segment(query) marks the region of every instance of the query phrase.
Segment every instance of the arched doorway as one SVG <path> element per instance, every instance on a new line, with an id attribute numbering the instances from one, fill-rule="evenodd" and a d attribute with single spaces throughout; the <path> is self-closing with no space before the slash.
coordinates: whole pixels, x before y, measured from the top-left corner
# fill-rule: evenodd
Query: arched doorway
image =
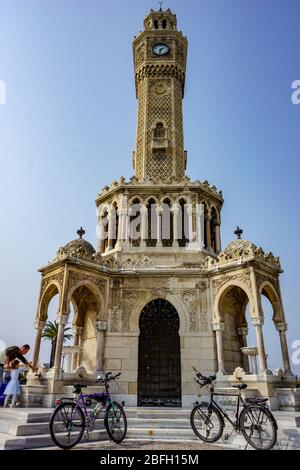
<path id="1" fill-rule="evenodd" d="M 180 354 L 179 317 L 175 308 L 167 301 L 163 299 L 157 299 L 147 304 L 141 312 L 139 324 L 140 329 L 139 342 L 138 375 L 138 406 L 181 406 L 181 365 Z"/>

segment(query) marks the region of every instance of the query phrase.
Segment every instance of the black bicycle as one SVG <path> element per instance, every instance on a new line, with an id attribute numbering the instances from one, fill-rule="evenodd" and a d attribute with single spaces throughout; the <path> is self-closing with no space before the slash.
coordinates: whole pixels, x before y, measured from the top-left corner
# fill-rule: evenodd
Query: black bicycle
<path id="1" fill-rule="evenodd" d="M 99 377 L 95 382 L 104 385 L 105 391 L 100 393 L 86 394 L 82 394 L 82 389 L 88 385 L 74 384 L 73 392 L 77 398 L 61 398 L 56 400 L 56 408 L 51 416 L 49 425 L 51 437 L 55 444 L 63 449 L 70 449 L 80 442 L 85 430 L 89 433 L 95 430 L 96 420 L 104 410 L 104 424 L 110 439 L 119 444 L 125 438 L 127 431 L 127 422 L 126 415 L 122 406 L 118 403 L 112 400 L 110 396 L 108 383 L 117 379 L 122 373 L 118 373 L 114 377 L 111 372 L 107 372 L 104 377 Z M 93 402 L 97 403 L 91 411 L 87 409 Z"/>
<path id="2" fill-rule="evenodd" d="M 233 431 L 241 432 L 247 442 L 246 447 L 249 443 L 255 450 L 268 450 L 273 448 L 277 440 L 277 431 L 278 427 L 275 419 L 267 405 L 267 398 L 247 398 L 244 400 L 241 396 L 241 390 L 246 389 L 248 384 L 236 384 L 232 386 L 238 389 L 238 394 L 222 393 L 218 393 L 214 391 L 213 383 L 216 379 L 215 375 L 205 377 L 195 369 L 196 374 L 195 381 L 202 387 L 206 385 L 210 393 L 210 402 L 196 402 L 192 410 L 190 418 L 191 425 L 194 432 L 198 438 L 205 442 L 210 443 L 218 441 L 222 436 L 225 424 L 224 418 L 228 420 L 233 427 Z M 228 415 L 214 399 L 215 396 L 224 396 L 237 397 L 237 403 L 234 421 Z M 231 434 L 227 434 L 224 439 L 227 441 Z"/>

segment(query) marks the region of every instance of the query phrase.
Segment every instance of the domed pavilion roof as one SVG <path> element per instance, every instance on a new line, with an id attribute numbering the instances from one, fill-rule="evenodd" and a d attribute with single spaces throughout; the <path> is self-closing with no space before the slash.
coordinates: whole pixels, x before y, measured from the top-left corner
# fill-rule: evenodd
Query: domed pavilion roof
<path id="1" fill-rule="evenodd" d="M 69 242 L 64 246 L 59 248 L 54 261 L 58 261 L 62 259 L 67 257 L 71 257 L 85 260 L 90 261 L 94 261 L 93 257 L 95 250 L 92 244 L 82 238 L 85 232 L 81 227 L 77 232 L 79 238 Z"/>

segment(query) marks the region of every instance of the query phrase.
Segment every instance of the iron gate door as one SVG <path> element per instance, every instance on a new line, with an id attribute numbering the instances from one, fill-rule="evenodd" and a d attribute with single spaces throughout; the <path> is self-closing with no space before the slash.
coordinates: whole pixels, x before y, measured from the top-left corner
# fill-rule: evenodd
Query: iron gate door
<path id="1" fill-rule="evenodd" d="M 157 299 L 146 305 L 141 313 L 139 325 L 140 326 L 139 347 L 138 382 L 138 406 L 181 406 L 181 373 L 179 323 L 179 317 L 177 311 L 168 301 L 161 299 Z"/>

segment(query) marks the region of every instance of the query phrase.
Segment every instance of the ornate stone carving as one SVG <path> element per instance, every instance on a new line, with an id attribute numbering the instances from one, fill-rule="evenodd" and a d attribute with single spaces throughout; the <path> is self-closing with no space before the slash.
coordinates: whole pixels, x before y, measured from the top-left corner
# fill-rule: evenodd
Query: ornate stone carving
<path id="1" fill-rule="evenodd" d="M 198 302 L 198 297 L 196 292 L 188 291 L 187 291 L 182 294 L 182 298 L 185 305 L 189 314 L 189 328 L 191 331 L 195 331 L 199 330 L 199 323 Z"/>
<path id="2" fill-rule="evenodd" d="M 121 301 L 120 303 L 121 295 L 121 282 L 117 280 L 116 279 L 113 283 L 113 287 L 111 290 L 111 310 L 110 327 L 110 331 L 114 332 L 119 331 L 120 331 L 121 327 Z"/>
<path id="3" fill-rule="evenodd" d="M 222 286 L 227 282 L 236 280 L 243 284 L 245 284 L 251 291 L 252 287 L 252 284 L 249 271 L 244 273 L 240 273 L 235 275 L 228 276 L 224 276 L 220 278 L 216 279 L 213 280 L 213 291 L 215 297 L 216 295 Z"/>
<path id="4" fill-rule="evenodd" d="M 58 250 L 54 261 L 58 261 L 68 257 L 76 258 L 84 260 L 94 262 L 93 255 L 95 251 L 94 247 L 88 242 L 83 239 L 79 238 L 68 243 L 64 247 L 60 247 Z"/>
<path id="5" fill-rule="evenodd" d="M 63 285 L 64 274 L 64 270 L 63 270 L 53 275 L 46 278 L 42 278 L 41 290 L 41 294 L 40 297 L 42 297 L 46 289 L 51 282 L 55 281 L 60 285 L 61 289 Z"/>
<path id="6" fill-rule="evenodd" d="M 80 282 L 89 280 L 90 281 L 97 286 L 97 287 L 103 298 L 105 298 L 106 282 L 106 281 L 99 279 L 96 277 L 91 275 L 84 272 L 74 271 L 71 270 L 69 273 L 68 284 L 68 291 L 75 285 Z"/>
<path id="7" fill-rule="evenodd" d="M 131 313 L 139 297 L 139 293 L 137 291 L 133 290 L 125 290 L 123 291 L 122 302 L 122 309 L 121 326 L 121 330 L 124 331 L 130 331 L 131 329 Z"/>
<path id="8" fill-rule="evenodd" d="M 199 298 L 200 316 L 201 330 L 208 330 L 209 323 L 208 319 L 208 315 L 207 294 L 207 285 L 205 282 L 201 281 L 196 286 L 199 292 Z"/>
<path id="9" fill-rule="evenodd" d="M 275 257 L 272 253 L 265 253 L 262 248 L 258 248 L 256 245 L 249 241 L 241 239 L 237 239 L 230 243 L 220 254 L 217 261 L 214 263 L 221 265 L 229 263 L 236 261 L 242 261 L 250 259 L 255 259 L 263 263 L 267 264 L 280 271 L 281 267 L 279 257 Z"/>
<path id="10" fill-rule="evenodd" d="M 146 48 L 144 43 L 143 43 L 137 48 L 136 53 L 135 61 L 136 63 L 136 67 L 138 67 L 142 64 L 145 59 L 146 55 Z"/>
<path id="11" fill-rule="evenodd" d="M 255 276 L 258 292 L 262 283 L 267 281 L 268 282 L 273 286 L 277 293 L 280 300 L 280 294 L 279 281 L 278 277 L 263 274 L 259 272 L 255 272 Z"/>

